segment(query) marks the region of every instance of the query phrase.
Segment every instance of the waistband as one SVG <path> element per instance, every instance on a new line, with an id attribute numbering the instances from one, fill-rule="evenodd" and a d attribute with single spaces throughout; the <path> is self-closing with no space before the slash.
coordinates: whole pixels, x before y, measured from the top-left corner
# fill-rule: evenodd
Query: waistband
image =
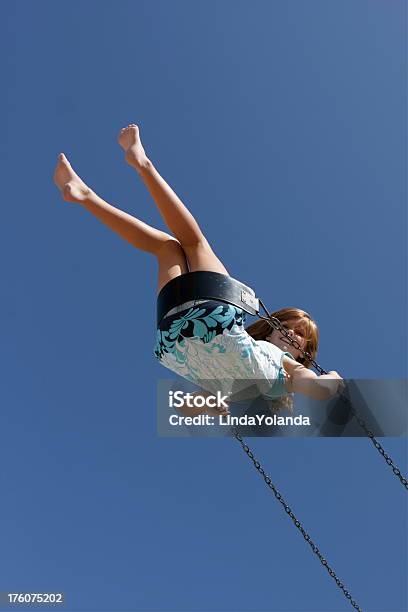
<path id="1" fill-rule="evenodd" d="M 197 305 L 209 302 L 211 300 L 191 300 L 193 301 L 188 301 L 180 305 L 173 308 L 164 315 L 163 319 L 164 319 L 172 315 Z"/>
<path id="2" fill-rule="evenodd" d="M 228 275 L 210 271 L 197 271 L 186 273 L 175 277 L 162 287 L 157 297 L 157 324 L 159 325 L 165 313 L 168 317 L 170 312 L 180 312 L 173 309 L 181 305 L 184 309 L 186 303 L 194 304 L 214 300 L 221 301 L 235 306 L 252 315 L 259 315 L 259 300 L 252 289 Z"/>

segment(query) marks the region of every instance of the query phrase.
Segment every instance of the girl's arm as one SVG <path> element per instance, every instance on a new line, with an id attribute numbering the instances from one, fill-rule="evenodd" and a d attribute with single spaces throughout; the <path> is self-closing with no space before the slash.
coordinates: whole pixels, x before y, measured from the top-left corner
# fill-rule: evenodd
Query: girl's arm
<path id="1" fill-rule="evenodd" d="M 335 395 L 343 386 L 343 380 L 336 371 L 330 371 L 328 374 L 319 376 L 299 363 L 285 355 L 282 362 L 286 372 L 289 374 L 290 378 L 286 385 L 289 392 L 301 393 L 316 400 L 326 400 Z"/>

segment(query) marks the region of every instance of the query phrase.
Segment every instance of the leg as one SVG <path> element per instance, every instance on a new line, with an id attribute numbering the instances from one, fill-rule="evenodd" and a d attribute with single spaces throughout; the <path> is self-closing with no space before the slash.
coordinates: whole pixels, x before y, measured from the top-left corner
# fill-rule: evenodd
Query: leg
<path id="1" fill-rule="evenodd" d="M 61 191 L 64 200 L 82 205 L 106 225 L 134 246 L 156 256 L 159 268 L 159 274 L 157 292 L 172 279 L 189 271 L 186 255 L 179 242 L 174 237 L 151 226 L 107 203 L 86 185 L 82 179 L 78 176 L 65 156 L 61 153 L 54 175 L 54 180 L 57 186 Z"/>
<path id="2" fill-rule="evenodd" d="M 158 291 L 171 279 L 188 271 L 186 256 L 179 242 L 172 236 L 167 233 L 152 227 L 107 203 L 88 187 L 74 171 L 65 156 L 61 154 L 57 166 L 54 176 L 54 180 L 66 201 L 80 203 L 106 225 L 134 246 L 144 251 L 152 253 L 156 256 L 159 268 Z"/>
<path id="3" fill-rule="evenodd" d="M 202 270 L 219 272 L 223 274 L 229 274 L 220 260 L 216 256 L 193 216 L 171 188 L 160 175 L 146 155 L 139 136 L 139 128 L 133 124 L 120 131 L 119 142 L 125 152 L 126 161 L 138 172 L 153 198 L 167 226 L 180 243 L 187 256 L 191 271 Z"/>
<path id="4" fill-rule="evenodd" d="M 173 236 L 150 226 L 129 214 L 107 203 L 88 187 L 75 172 L 66 157 L 61 153 L 54 175 L 54 180 L 61 191 L 63 198 L 67 201 L 81 204 L 107 226 L 137 248 L 156 255 L 163 245 L 170 240 L 176 242 Z"/>

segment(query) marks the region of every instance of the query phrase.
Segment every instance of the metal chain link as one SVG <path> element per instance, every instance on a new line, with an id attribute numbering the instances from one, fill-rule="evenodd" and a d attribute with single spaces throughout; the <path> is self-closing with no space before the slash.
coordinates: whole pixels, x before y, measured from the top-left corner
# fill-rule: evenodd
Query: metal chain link
<path id="1" fill-rule="evenodd" d="M 349 592 L 325 559 L 316 545 L 298 520 L 289 506 L 284 499 L 282 495 L 276 488 L 272 482 L 271 478 L 266 474 L 259 461 L 254 456 L 248 445 L 244 441 L 242 437 L 234 426 L 233 431 L 233 435 L 240 443 L 244 451 L 252 461 L 256 469 L 262 476 L 266 484 L 272 491 L 277 500 L 281 503 L 287 513 L 292 520 L 294 524 L 301 533 L 306 541 L 310 546 L 313 552 L 319 559 L 322 564 L 336 583 L 350 603 L 357 611 L 362 612 L 362 610 Z"/>
<path id="2" fill-rule="evenodd" d="M 365 422 L 358 413 L 348 398 L 347 398 L 342 391 L 339 396 L 344 403 L 348 405 L 357 422 L 371 440 L 374 446 L 383 457 L 386 462 L 391 468 L 394 474 L 405 488 L 408 492 L 408 480 L 395 465 L 394 462 L 374 436 L 373 432 L 370 430 Z M 258 314 L 259 318 L 263 319 L 269 324 L 272 329 L 275 329 L 282 333 L 288 341 L 306 357 L 313 367 L 321 374 L 328 374 L 311 356 L 311 355 L 303 350 L 297 340 L 291 337 L 289 333 L 277 318 L 271 316 L 261 300 L 259 302 L 266 313 L 267 313 L 268 317 Z"/>

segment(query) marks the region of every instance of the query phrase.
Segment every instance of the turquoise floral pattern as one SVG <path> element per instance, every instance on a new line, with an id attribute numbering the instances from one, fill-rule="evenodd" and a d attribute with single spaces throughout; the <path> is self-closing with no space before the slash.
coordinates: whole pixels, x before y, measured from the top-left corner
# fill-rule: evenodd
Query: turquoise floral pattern
<path id="1" fill-rule="evenodd" d="M 156 345 L 154 352 L 157 358 L 161 360 L 165 352 L 174 354 L 178 362 L 183 362 L 185 358 L 184 346 L 186 338 L 198 338 L 205 344 L 209 344 L 217 335 L 221 334 L 226 330 L 231 330 L 234 325 L 243 326 L 245 319 L 243 310 L 229 304 L 222 304 L 218 302 L 208 301 L 205 307 L 191 307 L 187 311 L 175 314 L 162 320 L 160 327 L 157 331 Z"/>

